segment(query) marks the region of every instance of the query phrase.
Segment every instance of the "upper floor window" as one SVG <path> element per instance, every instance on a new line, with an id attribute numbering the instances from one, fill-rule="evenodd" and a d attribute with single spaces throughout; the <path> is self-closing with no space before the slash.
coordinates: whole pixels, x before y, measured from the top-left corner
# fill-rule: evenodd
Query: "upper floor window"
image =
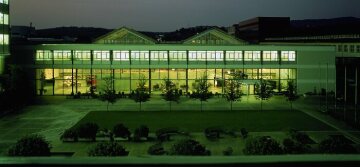
<path id="1" fill-rule="evenodd" d="M 350 52 L 353 52 L 351 53 L 355 52 L 355 45 L 350 45 Z"/>
<path id="2" fill-rule="evenodd" d="M 71 60 L 71 51 L 69 50 L 55 50 L 54 53 L 54 60 Z"/>
<path id="3" fill-rule="evenodd" d="M 98 60 L 98 61 L 100 60 L 105 61 L 109 61 L 110 59 L 110 52 L 108 51 L 94 51 L 94 60 Z"/>
<path id="4" fill-rule="evenodd" d="M 75 51 L 75 54 L 74 59 L 77 60 L 91 60 L 91 52 L 89 51 Z"/>
<path id="5" fill-rule="evenodd" d="M 170 51 L 169 53 L 169 57 L 170 61 L 185 61 L 187 60 L 187 56 L 186 51 Z"/>
<path id="6" fill-rule="evenodd" d="M 259 51 L 245 51 L 244 57 L 244 61 L 261 61 L 261 52 Z"/>
<path id="7" fill-rule="evenodd" d="M 131 60 L 144 61 L 149 61 L 149 51 L 131 51 Z"/>
<path id="8" fill-rule="evenodd" d="M 151 59 L 151 61 L 168 61 L 168 52 L 166 51 L 151 51 L 150 57 Z"/>
<path id="9" fill-rule="evenodd" d="M 348 52 L 348 45 L 344 45 L 344 52 Z"/>
<path id="10" fill-rule="evenodd" d="M 9 23 L 9 15 L 7 14 L 0 13 L 0 24 L 3 24 L 8 25 Z"/>
<path id="11" fill-rule="evenodd" d="M 0 0 L 0 3 L 7 4 L 8 4 L 9 0 Z"/>
<path id="12" fill-rule="evenodd" d="M 113 51 L 113 60 L 116 61 L 130 61 L 129 51 Z"/>
<path id="13" fill-rule="evenodd" d="M 52 52 L 48 50 L 37 50 L 36 53 L 36 60 L 39 61 L 43 60 L 50 61 L 52 60 Z"/>
<path id="14" fill-rule="evenodd" d="M 9 43 L 9 35 L 7 34 L 0 34 L 0 45 L 8 45 Z"/>
<path id="15" fill-rule="evenodd" d="M 206 51 L 189 51 L 189 61 L 206 61 Z"/>
<path id="16" fill-rule="evenodd" d="M 242 61 L 243 59 L 242 54 L 243 56 L 242 51 L 226 51 L 226 61 Z"/>
<path id="17" fill-rule="evenodd" d="M 222 51 L 207 51 L 207 61 L 223 61 L 224 59 L 224 52 Z"/>
<path id="18" fill-rule="evenodd" d="M 281 61 L 296 61 L 296 52 L 294 51 L 282 51 L 281 54 Z"/>
<path id="19" fill-rule="evenodd" d="M 263 51 L 263 61 L 278 61 L 278 52 L 276 51 Z"/>

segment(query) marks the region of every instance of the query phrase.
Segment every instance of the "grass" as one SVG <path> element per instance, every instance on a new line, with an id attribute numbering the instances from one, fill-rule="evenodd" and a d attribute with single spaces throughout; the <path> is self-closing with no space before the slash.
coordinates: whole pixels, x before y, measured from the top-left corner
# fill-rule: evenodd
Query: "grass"
<path id="1" fill-rule="evenodd" d="M 141 125 L 147 125 L 150 129 L 151 132 L 155 132 L 157 129 L 169 127 L 176 127 L 188 132 L 203 132 L 204 129 L 210 127 L 222 127 L 229 130 L 235 130 L 239 131 L 241 128 L 245 128 L 249 131 L 254 132 L 261 132 L 284 131 L 290 128 L 292 128 L 303 131 L 330 131 L 334 129 L 319 121 L 299 111 L 239 111 L 225 111 L 181 112 L 178 111 L 174 112 L 158 112 L 114 111 L 92 111 L 86 115 L 83 119 L 78 122 L 75 126 L 88 122 L 93 122 L 98 124 L 102 128 L 106 128 L 112 130 L 113 126 L 118 123 L 122 123 L 132 131 Z"/>

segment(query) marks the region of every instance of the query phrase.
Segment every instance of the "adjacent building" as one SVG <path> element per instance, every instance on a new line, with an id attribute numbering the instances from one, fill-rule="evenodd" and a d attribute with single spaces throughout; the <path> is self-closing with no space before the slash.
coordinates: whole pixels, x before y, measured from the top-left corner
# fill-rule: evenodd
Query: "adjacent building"
<path id="1" fill-rule="evenodd" d="M 0 74 L 1 76 L 4 72 L 5 66 L 5 59 L 9 54 L 10 56 L 9 49 L 9 0 L 0 0 Z"/>

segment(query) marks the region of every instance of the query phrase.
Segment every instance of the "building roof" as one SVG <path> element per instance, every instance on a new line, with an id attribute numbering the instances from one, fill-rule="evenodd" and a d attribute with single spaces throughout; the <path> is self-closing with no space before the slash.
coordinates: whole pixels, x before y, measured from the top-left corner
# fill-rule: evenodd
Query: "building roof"
<path id="1" fill-rule="evenodd" d="M 117 29 L 98 38 L 92 43 L 99 44 L 155 44 L 156 42 L 155 40 L 141 33 L 131 29 L 125 27 L 121 27 L 123 28 Z"/>
<path id="2" fill-rule="evenodd" d="M 204 45 L 215 44 L 232 45 L 247 44 L 247 42 L 238 39 L 230 35 L 218 28 L 214 28 L 216 27 L 212 28 L 203 32 L 193 36 L 185 40 L 184 40 L 183 44 L 187 44 Z"/>

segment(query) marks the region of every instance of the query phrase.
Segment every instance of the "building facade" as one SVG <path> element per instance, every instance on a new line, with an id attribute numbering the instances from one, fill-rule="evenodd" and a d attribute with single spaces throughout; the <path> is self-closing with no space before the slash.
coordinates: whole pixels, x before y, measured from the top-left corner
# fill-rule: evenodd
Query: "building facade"
<path id="1" fill-rule="evenodd" d="M 99 91 L 105 77 L 113 77 L 114 91 L 128 93 L 137 88 L 138 81 L 143 78 L 147 80 L 146 86 L 151 93 L 161 93 L 163 80 L 167 78 L 173 81 L 176 86 L 186 92 L 192 92 L 199 78 L 206 76 L 211 86 L 210 90 L 214 93 L 224 93 L 224 89 L 227 82 L 237 76 L 241 76 L 243 93 L 248 94 L 254 94 L 254 86 L 261 79 L 267 79 L 275 92 L 284 91 L 289 80 L 294 81 L 297 85 L 298 93 L 318 91 L 323 88 L 331 91 L 335 91 L 335 46 L 259 45 L 250 45 L 227 34 L 218 29 L 211 29 L 181 42 L 174 44 L 157 43 L 149 37 L 127 28 L 121 28 L 99 38 L 92 44 L 46 44 L 24 47 L 24 52 L 20 54 L 27 67 L 32 70 L 37 94 L 52 95 L 66 95 L 79 92 L 84 93 L 89 92 L 91 87 L 95 87 Z"/>
<path id="2" fill-rule="evenodd" d="M 4 72 L 5 66 L 5 59 L 9 54 L 10 56 L 9 49 L 9 7 L 9 0 L 0 0 L 0 74 L 1 76 Z"/>

